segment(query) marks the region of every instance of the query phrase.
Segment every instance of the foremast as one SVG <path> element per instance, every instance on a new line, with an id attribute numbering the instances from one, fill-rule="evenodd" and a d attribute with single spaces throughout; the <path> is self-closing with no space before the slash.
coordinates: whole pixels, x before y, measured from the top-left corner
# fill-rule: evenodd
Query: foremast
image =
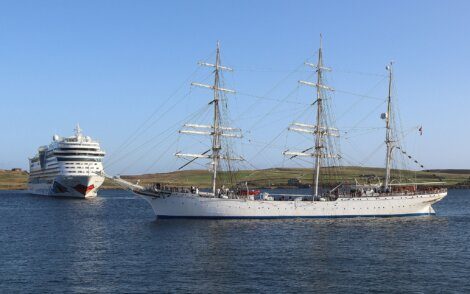
<path id="1" fill-rule="evenodd" d="M 391 169 L 392 153 L 394 146 L 394 142 L 392 138 L 392 120 L 391 116 L 392 112 L 392 106 L 391 102 L 392 96 L 392 85 L 393 73 L 392 68 L 393 64 L 391 61 L 390 64 L 386 66 L 386 70 L 388 71 L 389 75 L 389 79 L 387 103 L 387 112 L 383 114 L 382 113 L 382 117 L 385 121 L 386 127 L 386 137 L 385 141 L 386 145 L 386 167 L 384 188 L 385 192 L 390 190 L 390 173 Z"/>
<path id="2" fill-rule="evenodd" d="M 213 91 L 213 100 L 209 102 L 209 105 L 213 105 L 213 118 L 212 125 L 185 124 L 183 129 L 178 132 L 185 134 L 208 135 L 212 137 L 212 144 L 211 149 L 200 154 L 176 153 L 176 157 L 194 158 L 182 167 L 199 158 L 206 158 L 211 159 L 212 171 L 212 192 L 215 196 L 218 189 L 218 173 L 220 169 L 220 160 L 244 160 L 241 158 L 230 157 L 228 154 L 225 156 L 221 154 L 222 145 L 221 140 L 222 137 L 237 138 L 242 138 L 241 129 L 224 126 L 222 124 L 220 105 L 221 94 L 224 93 L 234 94 L 235 91 L 221 87 L 220 76 L 220 71 L 233 71 L 233 69 L 220 65 L 220 45 L 217 41 L 216 56 L 215 64 L 203 62 L 197 63 L 201 66 L 210 67 L 214 68 L 214 82 L 212 86 L 193 82 L 191 85 L 210 89 Z"/>
<path id="3" fill-rule="evenodd" d="M 316 120 L 315 125 L 300 123 L 292 123 L 288 130 L 304 133 L 313 134 L 315 138 L 313 147 L 304 150 L 300 152 L 285 151 L 283 155 L 289 155 L 293 157 L 302 156 L 313 157 L 314 159 L 313 181 L 312 186 L 313 200 L 317 200 L 319 197 L 320 171 L 322 166 L 322 159 L 327 158 L 339 158 L 339 155 L 330 153 L 326 150 L 325 137 L 331 136 L 334 137 L 339 137 L 338 129 L 328 127 L 328 119 L 324 107 L 324 91 L 334 91 L 334 89 L 328 86 L 323 84 L 323 72 L 326 71 L 330 72 L 331 68 L 325 67 L 323 63 L 322 48 L 322 37 L 320 34 L 320 46 L 318 52 L 317 64 L 307 63 L 304 64 L 313 68 L 314 68 L 317 74 L 317 82 L 301 81 L 298 83 L 316 88 L 316 98 L 312 105 L 316 105 Z M 315 152 L 307 152 L 312 150 Z"/>

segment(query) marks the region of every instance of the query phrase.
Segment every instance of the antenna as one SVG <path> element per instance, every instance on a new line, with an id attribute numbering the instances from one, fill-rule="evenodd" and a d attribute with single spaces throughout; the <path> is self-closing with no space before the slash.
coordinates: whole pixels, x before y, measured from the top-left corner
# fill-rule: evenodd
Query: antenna
<path id="1" fill-rule="evenodd" d="M 82 129 L 80 127 L 79 123 L 77 123 L 75 129 L 74 128 L 75 134 L 77 137 L 78 137 L 82 135 Z"/>

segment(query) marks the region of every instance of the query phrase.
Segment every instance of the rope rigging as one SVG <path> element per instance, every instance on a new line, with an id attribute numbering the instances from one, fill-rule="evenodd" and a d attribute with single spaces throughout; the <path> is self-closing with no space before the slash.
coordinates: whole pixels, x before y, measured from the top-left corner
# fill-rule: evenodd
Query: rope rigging
<path id="1" fill-rule="evenodd" d="M 282 98 L 272 97 L 272 93 L 296 74 L 307 74 L 308 80 L 312 80 L 313 72 L 299 69 L 306 63 L 303 63 L 293 70 L 258 69 L 252 68 L 238 68 L 237 71 L 260 71 L 287 72 L 287 74 L 263 95 L 257 95 L 242 91 L 236 91 L 239 96 L 256 99 L 251 103 L 247 103 L 248 107 L 237 115 L 236 120 L 230 120 L 229 102 L 225 94 L 224 72 L 221 65 L 199 79 L 199 81 L 208 81 L 215 73 L 220 75 L 219 84 L 215 83 L 212 89 L 219 92 L 220 109 L 219 126 L 237 125 L 233 122 L 244 120 L 254 120 L 244 132 L 244 139 L 239 145 L 248 147 L 262 146 L 247 156 L 250 160 L 236 155 L 232 138 L 220 137 L 221 158 L 228 158 L 220 162 L 220 168 L 229 172 L 221 174 L 221 180 L 235 183 L 237 179 L 232 172 L 236 170 L 235 161 L 229 158 L 236 156 L 243 159 L 239 166 L 247 166 L 253 169 L 259 169 L 253 162 L 263 157 L 264 165 L 273 161 L 265 150 L 272 149 L 290 151 L 286 148 L 289 131 L 285 127 L 273 137 L 271 141 L 258 140 L 258 130 L 264 130 L 291 116 L 297 119 L 315 115 L 311 108 L 320 103 L 323 112 L 317 123 L 317 130 L 309 134 L 299 134 L 310 144 L 304 147 L 299 140 L 295 144 L 301 153 L 283 157 L 280 165 L 284 166 L 286 158 L 304 166 L 312 167 L 312 161 L 300 157 L 310 153 L 315 154 L 316 150 L 333 150 L 337 157 L 326 157 L 321 159 L 321 166 L 342 167 L 342 159 L 348 164 L 364 166 L 385 144 L 381 143 L 373 152 L 358 163 L 340 151 L 339 139 L 322 138 L 321 148 L 311 146 L 312 134 L 318 135 L 320 126 L 333 126 L 351 112 L 364 100 L 378 101 L 371 111 L 362 116 L 352 127 L 344 127 L 337 131 L 342 140 L 354 145 L 351 139 L 367 135 L 375 131 L 384 130 L 384 127 L 365 127 L 360 125 L 372 115 L 376 113 L 386 103 L 386 99 L 369 94 L 385 81 L 388 76 L 377 74 L 339 70 L 339 72 L 371 76 L 376 76 L 381 78 L 371 89 L 364 94 L 338 89 L 333 90 L 337 93 L 359 97 L 336 119 L 332 108 L 334 101 L 329 93 L 328 82 L 325 76 L 321 76 L 323 82 L 311 83 L 317 87 L 320 98 L 314 99 L 313 102 L 307 103 L 299 99 L 299 85 L 297 85 Z M 193 87 L 198 85 L 192 85 L 188 93 L 176 101 L 170 101 L 180 93 L 181 87 L 194 77 L 200 71 L 196 69 L 167 99 L 163 101 L 109 157 L 108 167 L 113 166 L 132 155 L 142 152 L 137 160 L 126 166 L 124 170 L 128 169 L 149 154 L 150 151 L 162 146 L 162 142 L 170 142 L 169 146 L 162 151 L 145 171 L 150 171 L 170 151 L 173 144 L 179 141 L 179 136 L 174 142 L 169 139 L 182 124 L 196 119 L 207 123 L 216 99 L 210 102 L 195 113 L 187 116 L 172 125 L 165 130 L 156 134 L 136 147 L 130 148 L 132 144 L 160 121 L 169 115 L 177 107 L 186 101 L 191 94 Z M 337 177 L 339 170 L 327 168 L 320 176 L 331 180 Z M 403 155 L 422 168 L 425 167 L 406 152 L 402 146 L 393 146 Z M 204 166 L 195 161 L 199 158 L 183 158 L 186 162 L 178 167 L 178 171 L 194 163 L 200 166 Z M 202 140 L 195 139 L 196 144 L 205 146 L 201 156 L 209 155 L 214 148 L 207 150 L 210 146 Z M 274 102 L 271 107 L 257 108 L 263 101 Z M 393 135 L 397 142 L 400 135 L 404 139 L 404 132 L 393 131 Z M 281 106 L 287 104 L 298 105 L 296 108 L 280 110 Z M 280 137 L 285 134 L 286 144 L 276 144 Z M 243 178 L 244 180 L 259 171 L 254 171 Z M 399 120 L 401 127 L 401 118 L 393 116 L 391 120 Z M 258 114 L 260 109 L 265 110 L 262 114 Z M 155 140 L 164 138 L 155 144 Z M 307 122 L 313 120 L 308 117 Z M 318 68 L 314 71 L 318 74 Z"/>
<path id="2" fill-rule="evenodd" d="M 114 157 L 129 147 L 135 141 L 149 130 L 167 114 L 171 112 L 180 102 L 189 96 L 191 92 L 189 92 L 185 95 L 169 108 L 165 110 L 165 106 L 174 98 L 175 98 L 180 91 L 201 69 L 197 66 L 194 71 L 183 81 L 179 85 L 166 99 L 163 99 L 162 103 L 155 108 L 150 114 L 117 148 L 110 154 L 105 158 L 110 162 L 106 165 L 112 165 Z M 206 56 L 205 60 L 206 60 L 216 53 L 214 50 L 210 55 Z M 158 116 L 156 120 L 152 121 L 161 111 L 162 115 Z"/>
<path id="3" fill-rule="evenodd" d="M 124 154 L 107 165 L 109 167 L 114 165 L 122 160 L 126 158 L 130 155 L 134 154 L 142 148 L 161 136 L 167 133 L 172 133 L 176 131 L 178 129 L 182 122 L 186 121 L 187 119 L 192 117 L 202 112 L 206 111 L 209 106 L 208 105 L 204 105 L 196 114 L 191 114 L 187 116 L 188 117 L 178 121 L 165 130 L 159 133 L 147 140 L 143 143 L 142 144 L 137 146 L 133 149 Z M 157 146 L 159 142 L 158 141 Z"/>

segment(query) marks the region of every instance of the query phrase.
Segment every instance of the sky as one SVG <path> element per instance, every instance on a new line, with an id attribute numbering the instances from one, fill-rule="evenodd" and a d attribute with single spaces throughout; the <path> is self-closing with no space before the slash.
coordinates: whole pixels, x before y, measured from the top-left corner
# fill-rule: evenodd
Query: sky
<path id="1" fill-rule="evenodd" d="M 185 137 L 178 134 L 178 128 L 192 117 L 199 123 L 210 122 L 207 104 L 211 99 L 211 92 L 189 86 L 191 82 L 211 82 L 210 69 L 198 67 L 197 61 L 213 62 L 216 42 L 220 40 L 223 63 L 235 70 L 224 74 L 224 86 L 236 90 L 238 94 L 227 96 L 232 124 L 244 130 L 244 138 L 236 144 L 237 152 L 249 161 L 247 168 L 265 168 L 277 166 L 309 166 L 303 162 L 287 162 L 281 151 L 300 149 L 311 143 L 286 131 L 288 124 L 299 118 L 307 122 L 315 117 L 307 110 L 314 97 L 313 89 L 299 86 L 297 80 L 314 78 L 314 71 L 302 65 L 306 61 L 314 61 L 322 33 L 325 64 L 333 68 L 326 81 L 337 90 L 330 99 L 338 128 L 350 131 L 341 138 L 341 150 L 348 160 L 345 164 L 384 165 L 384 132 L 380 114 L 385 111 L 387 85 L 385 66 L 394 61 L 393 99 L 399 114 L 406 151 L 427 168 L 470 168 L 469 144 L 470 107 L 468 70 L 470 63 L 470 1 L 108 1 L 0 1 L 0 169 L 28 168 L 28 158 L 35 154 L 39 146 L 49 144 L 54 134 L 69 136 L 78 122 L 86 134 L 98 140 L 106 152 L 105 167 L 110 174 L 126 174 L 171 171 L 185 163 L 172 155 L 176 152 L 203 152 L 209 143 L 205 138 Z M 187 168 L 204 168 L 202 161 Z M 423 136 L 416 130 L 423 126 Z"/>

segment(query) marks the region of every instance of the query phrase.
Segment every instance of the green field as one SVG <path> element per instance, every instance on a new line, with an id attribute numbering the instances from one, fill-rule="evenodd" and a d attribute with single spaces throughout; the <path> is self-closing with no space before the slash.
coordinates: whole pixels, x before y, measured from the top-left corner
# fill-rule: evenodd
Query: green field
<path id="1" fill-rule="evenodd" d="M 28 175 L 26 172 L 22 171 L 6 171 L 0 170 L 0 190 L 12 190 L 25 189 L 27 184 Z"/>
<path id="2" fill-rule="evenodd" d="M 312 181 L 312 171 L 308 169 L 280 168 L 257 170 L 245 170 L 237 172 L 235 176 L 238 182 L 248 182 L 249 186 L 254 188 L 271 187 L 288 187 L 288 179 L 298 179 L 301 184 L 310 184 Z M 197 186 L 203 188 L 209 187 L 211 180 L 211 173 L 204 170 L 188 170 L 175 172 L 125 176 L 121 177 L 135 183 L 138 181 L 142 185 L 157 182 L 172 186 Z M 392 171 L 392 175 L 400 173 L 403 177 L 411 182 L 436 182 L 443 181 L 447 187 L 470 187 L 470 170 L 431 170 L 429 171 Z M 336 174 L 328 176 L 328 169 L 326 172 L 322 182 L 333 185 L 339 182 L 348 182 L 352 183 L 356 179 L 360 180 L 367 176 L 375 175 L 382 178 L 385 171 L 381 168 L 347 167 L 338 168 Z M 14 171 L 0 171 L 0 190 L 26 189 L 28 175 L 26 172 Z M 103 189 L 118 188 L 112 181 L 106 179 Z M 220 174 L 221 180 L 225 180 L 226 174 Z"/>
<path id="3" fill-rule="evenodd" d="M 312 170 L 306 169 L 282 168 L 274 168 L 276 169 L 255 170 L 257 171 L 249 170 L 239 171 L 236 176 L 239 182 L 243 182 L 247 181 L 250 187 L 287 187 L 289 179 L 298 179 L 301 184 L 311 184 L 313 176 Z M 191 186 L 208 187 L 211 180 L 211 173 L 203 170 L 190 170 L 167 173 L 150 174 L 131 176 L 124 176 L 122 177 L 133 182 L 140 180 L 140 184 L 144 184 L 158 182 L 176 186 Z M 446 186 L 453 187 L 470 186 L 470 171 L 466 170 L 459 174 L 454 170 L 447 172 L 443 169 L 438 172 L 430 171 L 392 171 L 392 175 L 400 173 L 403 178 L 409 179 L 410 182 L 445 182 Z M 354 182 L 355 179 L 364 179 L 364 176 L 373 176 L 383 177 L 384 169 L 380 168 L 348 167 L 342 167 L 337 172 L 337 174 L 324 177 L 322 182 L 333 185 L 340 182 Z"/>

